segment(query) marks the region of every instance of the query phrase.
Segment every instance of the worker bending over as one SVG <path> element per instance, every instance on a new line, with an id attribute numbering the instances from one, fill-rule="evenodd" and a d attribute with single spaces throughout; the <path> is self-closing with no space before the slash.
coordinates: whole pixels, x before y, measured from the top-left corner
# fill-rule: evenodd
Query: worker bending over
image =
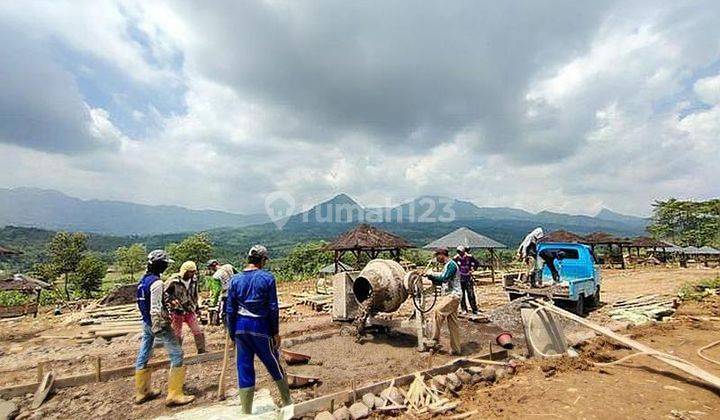
<path id="1" fill-rule="evenodd" d="M 207 284 L 211 292 L 211 297 L 210 306 L 221 315 L 224 324 L 225 317 L 224 317 L 227 294 L 231 278 L 236 274 L 236 269 L 230 264 L 219 265 L 221 264 L 215 259 L 208 261 L 207 267 L 211 275 L 206 284 Z M 219 325 L 219 320 L 216 320 L 215 325 Z"/>
<path id="2" fill-rule="evenodd" d="M 183 324 L 187 324 L 193 335 L 198 354 L 206 353 L 205 338 L 204 334 L 199 325 L 197 317 L 197 313 L 199 309 L 198 300 L 197 269 L 195 262 L 187 261 L 181 265 L 179 272 L 171 276 L 165 287 L 165 302 L 171 317 L 172 328 L 181 344 L 182 342 L 182 332 Z"/>
<path id="3" fill-rule="evenodd" d="M 166 400 L 166 405 L 181 405 L 194 401 L 194 396 L 186 396 L 183 392 L 185 373 L 182 348 L 171 328 L 168 314 L 163 305 L 163 283 L 160 277 L 172 261 L 164 250 L 154 250 L 148 256 L 147 272 L 140 280 L 137 287 L 137 302 L 142 317 L 143 325 L 142 339 L 135 367 L 135 403 L 139 404 L 159 396 L 160 392 L 151 388 L 151 371 L 146 366 L 152 354 L 155 337 L 160 338 L 168 354 L 170 361 L 170 370 L 168 380 L 168 394 Z"/>
<path id="4" fill-rule="evenodd" d="M 474 287 L 474 282 L 471 273 L 479 267 L 479 261 L 472 255 L 468 251 L 463 245 L 457 247 L 457 254 L 454 259 L 458 266 L 462 292 L 461 303 L 461 310 L 467 313 L 466 297 L 473 314 L 477 314 L 478 312 Z"/>
<path id="5" fill-rule="evenodd" d="M 280 346 L 279 323 L 279 309 L 275 278 L 271 273 L 263 269 L 268 259 L 267 249 L 261 245 L 255 245 L 250 249 L 247 259 L 248 263 L 243 271 L 233 276 L 228 291 L 226 310 L 228 332 L 235 341 L 236 347 L 237 373 L 243 414 L 251 414 L 255 385 L 254 357 L 258 356 L 274 380 L 280 392 L 283 406 L 291 404 L 290 392 L 285 374 L 280 364 L 278 351 Z"/>
<path id="6" fill-rule="evenodd" d="M 449 257 L 449 251 L 445 248 L 441 248 L 435 251 L 435 258 L 439 263 L 444 264 L 444 270 L 440 273 L 428 273 L 424 275 L 437 285 L 442 285 L 442 292 L 436 303 L 433 311 L 432 326 L 432 333 L 429 347 L 438 347 L 440 339 L 440 331 L 443 323 L 447 322 L 450 338 L 451 354 L 456 355 L 461 355 L 461 350 L 460 335 L 458 321 L 458 309 L 462 295 L 458 266 L 456 262 Z"/>
<path id="7" fill-rule="evenodd" d="M 560 282 L 560 274 L 556 266 L 556 263 L 560 263 L 565 256 L 565 252 L 563 250 L 553 249 L 546 249 L 541 250 L 538 254 L 539 258 L 543 261 L 545 266 L 547 266 L 555 283 Z M 540 269 L 536 277 L 538 282 L 542 284 L 542 269 Z"/>

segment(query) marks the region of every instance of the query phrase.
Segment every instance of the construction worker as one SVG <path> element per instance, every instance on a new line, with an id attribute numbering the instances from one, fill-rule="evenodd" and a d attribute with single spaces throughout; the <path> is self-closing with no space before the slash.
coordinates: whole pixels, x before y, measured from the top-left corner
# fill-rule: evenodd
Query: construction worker
<path id="1" fill-rule="evenodd" d="M 537 243 L 544 235 L 542 228 L 538 227 L 528 234 L 523 240 L 518 248 L 516 257 L 526 265 L 526 276 L 531 286 L 535 286 L 537 282 L 537 269 L 538 265 L 537 256 Z"/>
<path id="2" fill-rule="evenodd" d="M 139 404 L 157 397 L 161 392 L 151 388 L 151 371 L 146 366 L 152 354 L 154 342 L 156 337 L 161 339 L 170 359 L 170 369 L 168 383 L 168 394 L 166 400 L 166 405 L 182 405 L 194 401 L 194 396 L 186 396 L 183 392 L 183 387 L 185 376 L 185 368 L 183 364 L 183 353 L 182 348 L 171 328 L 168 314 L 163 305 L 163 283 L 160 277 L 172 261 L 164 250 L 155 250 L 149 253 L 146 273 L 140 280 L 137 287 L 137 301 L 143 322 L 142 340 L 136 361 L 135 380 L 135 403 Z"/>
<path id="3" fill-rule="evenodd" d="M 460 334 L 458 320 L 458 309 L 462 295 L 458 265 L 453 259 L 449 257 L 449 251 L 445 248 L 440 248 L 435 251 L 435 257 L 438 263 L 444 264 L 444 270 L 440 273 L 427 273 L 424 275 L 437 285 L 442 285 L 442 292 L 435 305 L 432 317 L 432 330 L 430 343 L 428 343 L 429 347 L 438 347 L 440 339 L 440 331 L 443 324 L 447 321 L 450 338 L 451 354 L 460 356 L 461 352 Z"/>
<path id="4" fill-rule="evenodd" d="M 550 272 L 554 282 L 557 283 L 560 281 L 560 274 L 555 264 L 558 263 L 565 257 L 565 253 L 563 250 L 553 249 L 548 249 L 546 248 L 541 250 L 538 254 L 539 258 L 544 262 L 545 266 L 547 266 Z M 537 277 L 540 283 L 542 283 L 542 269 L 540 269 L 538 273 Z"/>
<path id="5" fill-rule="evenodd" d="M 251 414 L 255 383 L 254 357 L 258 356 L 274 380 L 280 392 L 283 406 L 292 404 L 289 388 L 285 374 L 280 364 L 278 351 L 280 346 L 279 323 L 279 311 L 275 279 L 271 273 L 263 269 L 268 259 L 267 249 L 261 245 L 255 245 L 248 251 L 247 264 L 243 271 L 232 277 L 227 298 L 226 311 L 228 332 L 236 345 L 237 374 L 243 414 Z"/>
<path id="6" fill-rule="evenodd" d="M 206 353 L 205 338 L 204 334 L 199 325 L 197 317 L 197 313 L 199 309 L 198 300 L 197 269 L 196 264 L 191 261 L 187 261 L 182 264 L 178 273 L 172 275 L 167 281 L 164 294 L 165 304 L 170 314 L 172 328 L 181 344 L 182 342 L 182 330 L 183 324 L 187 324 L 193 335 L 198 354 Z"/>
<path id="7" fill-rule="evenodd" d="M 454 259 L 458 266 L 462 292 L 461 305 L 462 312 L 467 312 L 466 298 L 473 314 L 477 314 L 478 312 L 474 287 L 474 282 L 471 273 L 479 267 L 479 262 L 473 255 L 469 253 L 466 247 L 459 245 L 456 250 L 457 253 Z"/>
<path id="8" fill-rule="evenodd" d="M 222 315 L 223 324 L 224 322 L 225 304 L 230 281 L 232 277 L 236 274 L 236 269 L 230 264 L 219 265 L 221 264 L 215 259 L 208 261 L 208 271 L 212 274 L 207 283 L 211 293 L 211 300 L 210 304 L 212 308 L 216 308 L 217 313 Z M 214 324 L 219 325 L 219 319 Z"/>

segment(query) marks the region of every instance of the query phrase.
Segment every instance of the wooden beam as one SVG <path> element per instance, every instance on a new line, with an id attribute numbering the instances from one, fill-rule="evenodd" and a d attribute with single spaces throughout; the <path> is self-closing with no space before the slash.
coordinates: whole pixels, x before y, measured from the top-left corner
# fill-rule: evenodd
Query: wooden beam
<path id="1" fill-rule="evenodd" d="M 398 387 L 408 385 L 415 379 L 415 374 L 419 373 L 424 376 L 427 377 L 453 372 L 460 367 L 471 365 L 477 365 L 468 359 L 461 358 L 453 361 L 447 364 L 393 378 L 391 378 L 359 388 L 354 387 L 338 392 L 295 404 L 292 409 L 291 418 L 299 418 L 317 412 L 331 409 L 331 407 L 337 408 L 341 405 L 352 401 L 354 395 L 363 395 L 369 392 L 377 394 L 386 388 L 392 383 Z M 491 354 L 477 355 L 476 358 L 495 360 L 507 358 L 507 352 L 503 350 Z"/>
<path id="2" fill-rule="evenodd" d="M 674 358 L 667 358 L 660 355 L 658 351 L 628 337 L 619 334 L 607 328 L 587 320 L 574 314 L 547 303 L 534 301 L 535 305 L 543 307 L 548 310 L 570 319 L 576 322 L 602 334 L 641 352 L 648 353 L 653 357 L 711 385 L 720 391 L 720 378 L 706 371 L 688 363 Z"/>

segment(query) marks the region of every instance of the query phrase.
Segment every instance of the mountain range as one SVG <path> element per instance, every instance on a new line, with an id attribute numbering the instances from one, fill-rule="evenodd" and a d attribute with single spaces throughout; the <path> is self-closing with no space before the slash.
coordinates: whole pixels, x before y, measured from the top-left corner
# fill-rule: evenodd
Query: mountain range
<path id="1" fill-rule="evenodd" d="M 580 233 L 601 230 L 620 235 L 634 235 L 643 233 L 649 219 L 625 215 L 604 208 L 595 216 L 575 215 L 545 211 L 531 213 L 524 210 L 504 207 L 480 207 L 470 202 L 438 196 L 423 196 L 395 207 L 364 207 L 345 194 L 340 194 L 303 212 L 275 221 L 282 226 L 285 233 L 304 231 L 322 236 L 346 229 L 348 224 L 366 222 L 382 224 L 392 231 L 433 231 L 458 224 L 479 226 L 492 230 L 504 227 L 519 231 L 539 225 L 570 230 Z M 58 191 L 30 188 L 0 189 L 0 226 L 8 225 L 57 230 L 82 231 L 120 236 L 137 235 L 159 235 L 201 231 L 212 231 L 223 236 L 231 233 L 264 232 L 277 229 L 266 214 L 246 215 L 213 210 L 193 210 L 176 206 L 154 206 L 118 201 L 84 200 L 68 196 Z M 514 240 L 517 234 L 502 235 Z"/>

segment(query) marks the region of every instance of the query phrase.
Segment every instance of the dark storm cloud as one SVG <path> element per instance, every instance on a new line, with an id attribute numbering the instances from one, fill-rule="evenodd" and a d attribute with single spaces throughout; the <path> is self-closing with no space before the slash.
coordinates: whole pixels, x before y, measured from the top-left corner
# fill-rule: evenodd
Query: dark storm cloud
<path id="1" fill-rule="evenodd" d="M 227 1 L 211 10 L 203 5 L 185 7 L 184 13 L 202 33 L 203 41 L 194 50 L 195 65 L 208 77 L 231 85 L 242 95 L 304 121 L 293 135 L 312 140 L 329 140 L 342 133 L 355 132 L 368 135 L 386 144 L 415 144 L 420 147 L 446 140 L 458 133 L 472 129 L 475 146 L 482 150 L 500 152 L 516 147 L 524 135 L 517 122 L 522 119 L 524 96 L 528 83 L 548 63 L 554 63 L 584 48 L 607 9 L 606 2 L 556 1 L 551 5 L 529 2 L 419 2 L 413 1 L 369 2 L 306 1 L 274 2 Z"/>
<path id="2" fill-rule="evenodd" d="M 36 150 L 69 154 L 85 151 L 99 147 L 98 140 L 91 135 L 90 127 L 91 121 L 90 113 L 82 98 L 72 75 L 54 63 L 47 50 L 43 49 L 38 42 L 27 40 L 20 32 L 0 27 L 0 42 L 3 46 L 3 51 L 0 57 L 0 142 L 13 144 Z"/>

